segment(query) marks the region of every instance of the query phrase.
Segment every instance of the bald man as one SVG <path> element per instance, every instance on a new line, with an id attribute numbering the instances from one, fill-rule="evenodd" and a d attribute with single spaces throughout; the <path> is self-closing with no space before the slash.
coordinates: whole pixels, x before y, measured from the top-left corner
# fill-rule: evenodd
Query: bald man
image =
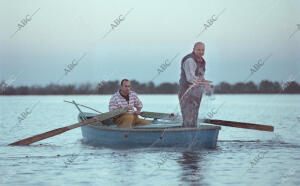
<path id="1" fill-rule="evenodd" d="M 198 42 L 194 44 L 193 52 L 187 55 L 182 59 L 181 66 L 181 74 L 179 84 L 179 91 L 178 95 L 180 104 L 183 121 L 183 127 L 197 127 L 198 114 L 201 101 L 202 97 L 202 94 L 207 87 L 209 87 L 211 82 L 204 79 L 204 76 L 206 63 L 203 57 L 205 50 L 205 46 L 203 42 Z"/>

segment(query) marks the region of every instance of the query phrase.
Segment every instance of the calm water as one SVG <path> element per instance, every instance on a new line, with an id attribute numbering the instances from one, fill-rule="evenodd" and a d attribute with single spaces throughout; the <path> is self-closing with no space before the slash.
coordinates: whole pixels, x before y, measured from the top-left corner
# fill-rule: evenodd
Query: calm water
<path id="1" fill-rule="evenodd" d="M 63 102 L 63 100 L 75 100 L 79 103 L 84 104 L 101 111 L 106 111 L 110 96 L 12 96 L 0 97 L 1 110 L 0 127 L 0 185 L 117 185 L 300 185 L 300 141 L 299 137 L 300 117 L 300 95 L 216 95 L 215 99 L 204 97 L 200 110 L 200 117 L 206 117 L 211 110 L 216 111 L 212 118 L 275 125 L 275 133 L 223 127 L 220 132 L 218 145 L 216 149 L 206 149 L 196 150 L 168 148 L 153 148 L 127 149 L 123 150 L 95 147 L 90 146 L 82 142 L 81 129 L 75 129 L 54 137 L 47 139 L 26 147 L 10 147 L 6 145 L 17 140 L 77 122 L 77 110 L 73 105 Z M 178 102 L 176 95 L 140 95 L 145 110 L 172 113 L 179 111 L 177 106 Z"/>

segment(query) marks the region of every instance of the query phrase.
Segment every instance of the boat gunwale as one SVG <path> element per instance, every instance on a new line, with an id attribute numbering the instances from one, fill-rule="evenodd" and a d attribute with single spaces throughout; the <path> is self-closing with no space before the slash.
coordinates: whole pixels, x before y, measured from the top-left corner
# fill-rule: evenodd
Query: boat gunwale
<path id="1" fill-rule="evenodd" d="M 142 128 L 114 128 L 103 126 L 96 126 L 92 124 L 89 124 L 85 126 L 93 128 L 100 130 L 112 131 L 125 132 L 182 132 L 193 131 L 210 130 L 217 130 L 215 129 L 221 130 L 221 127 L 219 126 L 201 125 L 199 126 L 201 127 L 193 128 L 172 128 L 168 127 L 160 128 L 152 128 L 154 129 L 146 128 L 148 129 Z"/>

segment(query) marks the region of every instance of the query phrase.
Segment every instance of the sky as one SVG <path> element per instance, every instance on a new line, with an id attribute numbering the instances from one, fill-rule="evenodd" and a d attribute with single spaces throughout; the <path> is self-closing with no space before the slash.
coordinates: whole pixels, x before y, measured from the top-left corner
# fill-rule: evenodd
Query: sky
<path id="1" fill-rule="evenodd" d="M 205 43 L 206 49 L 204 57 L 207 63 L 205 78 L 217 84 L 223 81 L 231 83 L 250 81 L 257 83 L 263 80 L 277 81 L 282 82 L 290 79 L 300 82 L 300 0 L 256 0 L 250 1 L 233 0 L 219 1 L 189 0 L 185 1 L 173 0 L 154 0 L 150 1 L 132 0 L 123 1 L 119 0 L 102 1 L 90 0 L 67 0 L 61 1 L 55 0 L 33 1 L 0 0 L 0 81 L 10 81 L 11 86 L 30 85 L 46 85 L 50 83 L 66 84 L 95 83 L 112 80 L 133 79 L 143 83 L 152 81 L 156 84 L 164 82 L 179 82 L 181 59 L 192 51 L 195 42 L 200 41 Z M 162 70 L 161 65 L 167 62 L 171 64 Z M 158 75 L 158 69 L 163 71 Z"/>

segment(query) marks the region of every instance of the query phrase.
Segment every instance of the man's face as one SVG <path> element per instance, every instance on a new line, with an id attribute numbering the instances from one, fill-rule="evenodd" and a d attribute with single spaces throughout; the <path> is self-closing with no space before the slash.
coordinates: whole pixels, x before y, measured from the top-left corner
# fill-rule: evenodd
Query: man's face
<path id="1" fill-rule="evenodd" d="M 123 81 L 123 84 L 121 86 L 121 91 L 126 94 L 129 94 L 130 90 L 130 82 L 128 81 Z"/>
<path id="2" fill-rule="evenodd" d="M 202 44 L 197 44 L 194 49 L 193 51 L 196 56 L 200 58 L 201 57 L 204 55 L 205 50 L 205 46 Z"/>

